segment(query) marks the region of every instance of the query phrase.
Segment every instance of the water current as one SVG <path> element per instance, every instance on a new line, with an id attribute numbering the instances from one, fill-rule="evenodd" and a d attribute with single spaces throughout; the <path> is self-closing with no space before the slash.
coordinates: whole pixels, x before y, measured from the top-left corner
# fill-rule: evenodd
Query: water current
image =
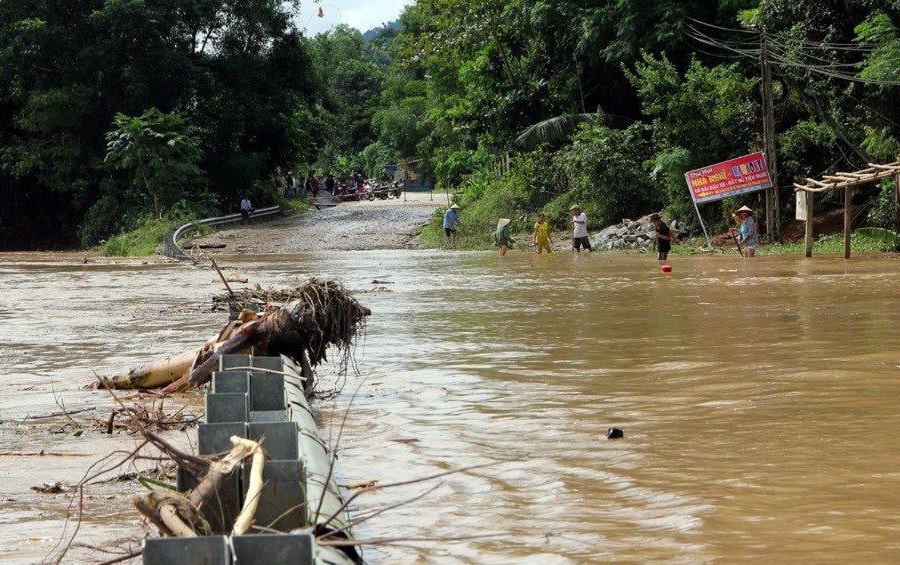
<path id="1" fill-rule="evenodd" d="M 900 260 L 895 256 L 794 258 L 674 257 L 672 274 L 662 274 L 654 259 L 632 255 L 510 254 L 503 262 L 493 254 L 420 251 L 363 251 L 219 259 L 265 286 L 295 285 L 311 275 L 341 278 L 350 289 L 390 288 L 357 296 L 374 311 L 341 395 L 319 402 L 325 436 L 339 444 L 340 483 L 409 481 L 474 465 L 486 466 L 362 496 L 352 506 L 357 516 L 425 494 L 358 525 L 356 537 L 400 541 L 366 550 L 370 561 L 389 563 L 577 563 L 617 560 L 694 562 L 752 560 L 895 562 L 900 558 L 900 284 Z M 21 418 L 55 411 L 60 400 L 70 409 L 97 407 L 98 418 L 109 414 L 107 398 L 79 388 L 96 374 L 111 373 L 189 348 L 218 331 L 225 315 L 208 312 L 209 296 L 218 289 L 212 272 L 179 265 L 80 265 L 69 256 L 11 255 L 0 257 L 0 421 L 0 481 L 0 560 L 25 563 L 44 556 L 59 536 L 66 504 L 65 497 L 39 494 L 28 489 L 44 481 L 77 480 L 97 455 L 132 447 L 133 440 L 90 432 L 75 438 Z M 85 538 L 97 544 L 124 535 L 122 524 L 136 525 L 128 497 L 134 488 L 118 482 L 86 504 Z M 70 450 L 82 456 L 54 458 L 16 455 L 41 449 Z M 613 425 L 624 429 L 624 439 L 607 441 L 603 434 Z M 324 369 L 322 386 L 333 386 L 335 375 Z M 433 541 L 488 534 L 496 537 Z"/>

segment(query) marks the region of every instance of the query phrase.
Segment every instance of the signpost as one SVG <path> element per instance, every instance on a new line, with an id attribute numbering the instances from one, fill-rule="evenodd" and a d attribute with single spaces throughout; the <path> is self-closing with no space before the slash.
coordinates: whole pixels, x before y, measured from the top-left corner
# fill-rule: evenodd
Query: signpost
<path id="1" fill-rule="evenodd" d="M 768 189 L 773 185 L 764 154 L 758 152 L 687 172 L 685 177 L 696 212 L 708 244 L 711 248 L 710 237 L 699 211 L 699 204 L 715 201 L 738 195 Z"/>

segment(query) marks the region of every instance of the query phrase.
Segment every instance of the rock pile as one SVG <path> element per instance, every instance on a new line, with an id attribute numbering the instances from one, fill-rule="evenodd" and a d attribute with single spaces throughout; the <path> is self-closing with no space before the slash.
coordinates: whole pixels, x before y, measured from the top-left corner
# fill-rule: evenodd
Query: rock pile
<path id="1" fill-rule="evenodd" d="M 607 227 L 592 237 L 592 245 L 597 248 L 610 250 L 621 249 L 636 249 L 645 250 L 653 244 L 655 237 L 655 228 L 647 215 L 637 220 L 623 219 L 621 223 Z M 678 233 L 679 227 L 677 220 L 673 220 L 668 224 L 674 233 Z"/>

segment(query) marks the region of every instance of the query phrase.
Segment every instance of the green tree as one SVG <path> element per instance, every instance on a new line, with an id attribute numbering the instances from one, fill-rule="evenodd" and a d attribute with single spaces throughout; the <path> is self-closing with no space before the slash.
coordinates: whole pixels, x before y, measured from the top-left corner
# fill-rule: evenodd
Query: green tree
<path id="1" fill-rule="evenodd" d="M 108 142 L 105 162 L 116 169 L 123 170 L 130 174 L 132 183 L 140 186 L 151 197 L 155 216 L 162 219 L 165 208 L 181 196 L 185 187 L 201 187 L 206 183 L 203 173 L 197 165 L 201 157 L 196 128 L 187 124 L 182 117 L 174 113 L 165 114 L 152 107 L 137 118 L 119 113 L 114 118 L 115 129 L 106 134 Z"/>

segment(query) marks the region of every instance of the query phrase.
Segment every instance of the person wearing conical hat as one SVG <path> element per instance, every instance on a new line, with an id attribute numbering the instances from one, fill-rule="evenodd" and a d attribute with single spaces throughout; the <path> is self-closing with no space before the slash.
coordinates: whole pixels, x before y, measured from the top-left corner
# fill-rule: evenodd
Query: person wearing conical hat
<path id="1" fill-rule="evenodd" d="M 448 239 L 451 245 L 455 245 L 457 240 L 457 228 L 461 223 L 459 216 L 460 207 L 455 203 L 450 206 L 444 215 L 443 224 L 443 228 Z"/>
<path id="2" fill-rule="evenodd" d="M 505 218 L 500 218 L 497 223 L 497 227 L 493 236 L 493 241 L 499 248 L 499 253 L 500 257 L 504 257 L 508 248 L 513 246 L 514 242 L 509 234 L 509 225 L 512 220 Z"/>
<path id="3" fill-rule="evenodd" d="M 754 257 L 756 248 L 759 242 L 759 237 L 758 230 L 753 215 L 753 210 L 747 206 L 743 206 L 734 212 L 733 216 L 739 224 L 739 229 L 731 228 L 732 231 L 737 233 L 740 243 L 744 244 L 745 257 Z"/>

